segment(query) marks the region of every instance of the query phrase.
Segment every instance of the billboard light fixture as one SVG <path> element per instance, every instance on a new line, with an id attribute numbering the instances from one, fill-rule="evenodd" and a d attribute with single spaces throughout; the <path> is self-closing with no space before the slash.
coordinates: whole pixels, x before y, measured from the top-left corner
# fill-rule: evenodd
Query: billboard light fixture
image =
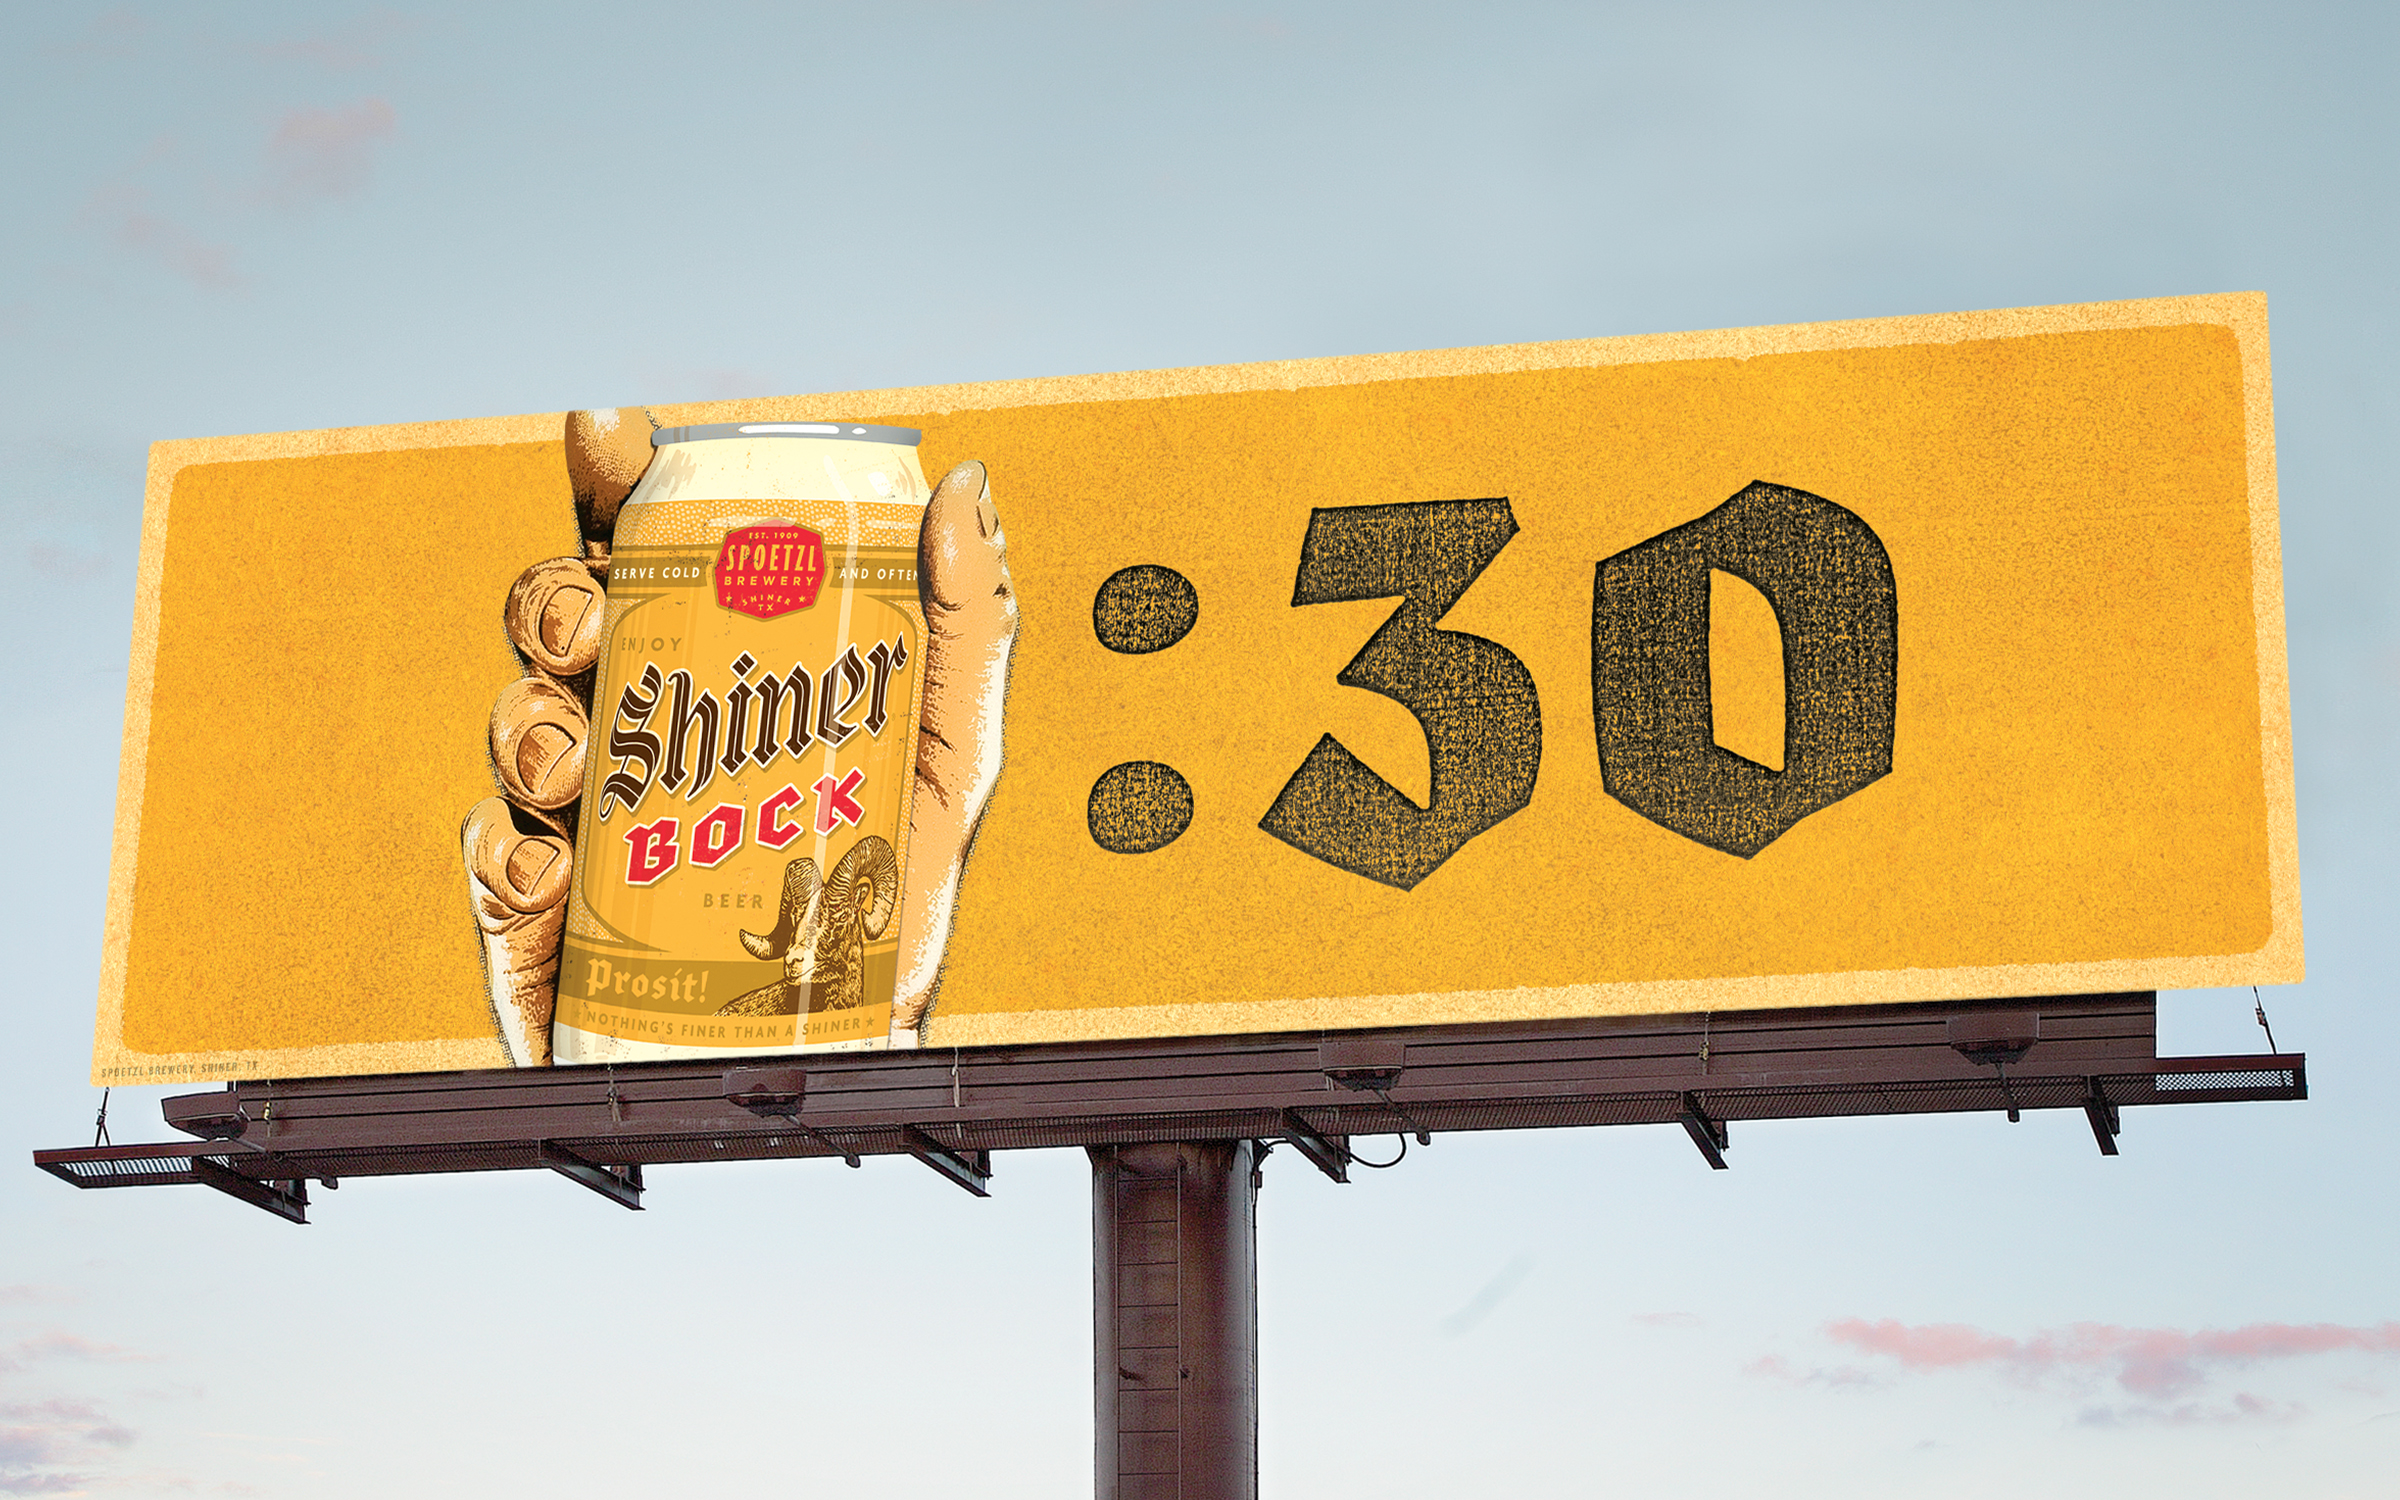
<path id="1" fill-rule="evenodd" d="M 841 1156 L 848 1167 L 859 1168 L 862 1164 L 856 1151 L 835 1142 L 799 1117 L 806 1092 L 806 1070 L 794 1067 L 733 1068 L 724 1075 L 724 1096 L 727 1101 L 763 1118 L 785 1118 L 826 1148 Z"/>
<path id="2" fill-rule="evenodd" d="M 1973 1064 L 1992 1066 L 2007 1100 L 2007 1118 L 2011 1124 L 2021 1121 L 2020 1107 L 2005 1070 L 2006 1065 L 2019 1062 L 2041 1041 L 2040 1014 L 2030 1011 L 1973 1012 L 1951 1017 L 1946 1026 L 1949 1046 Z"/>
<path id="3" fill-rule="evenodd" d="M 1400 1120 L 1420 1145 L 1430 1145 L 1431 1136 L 1390 1093 L 1406 1066 L 1406 1042 L 1395 1038 L 1327 1037 L 1320 1041 L 1320 1066 L 1329 1082 L 1351 1090 L 1374 1093 Z"/>
<path id="4" fill-rule="evenodd" d="M 226 1092 L 173 1097 L 163 1101 L 163 1112 L 167 1123 L 172 1127 L 203 1139 L 232 1140 L 244 1135 L 251 1120 L 241 1099 L 229 1088 Z"/>

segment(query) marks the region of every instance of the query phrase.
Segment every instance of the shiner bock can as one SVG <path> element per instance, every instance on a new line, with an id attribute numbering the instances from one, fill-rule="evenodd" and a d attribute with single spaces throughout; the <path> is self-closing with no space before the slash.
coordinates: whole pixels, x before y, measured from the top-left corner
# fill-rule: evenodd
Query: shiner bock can
<path id="1" fill-rule="evenodd" d="M 559 1064 L 862 1049 L 888 1045 L 898 957 L 900 907 L 923 680 L 916 544 L 929 493 L 916 455 L 917 430 L 846 423 L 750 423 L 661 429 L 652 463 L 617 518 L 607 590 L 607 636 L 596 674 L 591 743 L 552 1034 Z"/>

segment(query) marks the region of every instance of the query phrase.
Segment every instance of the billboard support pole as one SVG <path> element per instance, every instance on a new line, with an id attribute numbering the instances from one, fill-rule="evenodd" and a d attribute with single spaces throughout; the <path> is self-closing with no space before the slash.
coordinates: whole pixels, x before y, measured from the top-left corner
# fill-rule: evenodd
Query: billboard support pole
<path id="1" fill-rule="evenodd" d="M 1089 1146 L 1093 1172 L 1095 1480 L 1096 1500 L 1140 1500 L 1171 1495 L 1183 1500 L 1254 1500 L 1258 1493 L 1255 1191 L 1260 1147 L 1249 1139 Z"/>

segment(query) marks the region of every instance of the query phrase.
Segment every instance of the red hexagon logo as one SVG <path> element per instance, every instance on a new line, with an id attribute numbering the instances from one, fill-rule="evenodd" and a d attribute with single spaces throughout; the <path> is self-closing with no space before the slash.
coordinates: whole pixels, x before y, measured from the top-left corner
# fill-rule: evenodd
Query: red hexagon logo
<path id="1" fill-rule="evenodd" d="M 725 536 L 715 568 L 716 598 L 721 607 L 765 620 L 810 607 L 816 602 L 825 577 L 825 553 L 821 534 L 803 526 L 788 523 L 754 525 L 733 530 Z"/>

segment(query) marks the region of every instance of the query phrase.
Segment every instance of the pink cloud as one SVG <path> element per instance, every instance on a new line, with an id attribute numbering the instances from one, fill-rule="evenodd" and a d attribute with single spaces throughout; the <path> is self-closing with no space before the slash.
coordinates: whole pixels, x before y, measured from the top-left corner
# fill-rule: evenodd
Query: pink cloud
<path id="1" fill-rule="evenodd" d="M 368 98 L 350 107 L 330 110 L 300 109 L 288 113 L 276 129 L 268 144 L 268 179 L 263 196 L 281 207 L 296 207 L 362 192 L 371 177 L 376 150 L 396 134 L 396 112 L 384 98 Z"/>
<path id="2" fill-rule="evenodd" d="M 190 230 L 153 209 L 148 192 L 129 184 L 102 189 L 87 203 L 83 215 L 122 246 L 153 259 L 202 286 L 219 290 L 233 290 L 244 284 L 226 247 L 205 241 Z"/>
<path id="3" fill-rule="evenodd" d="M 94 1447 L 120 1450 L 135 1442 L 136 1434 L 114 1421 L 93 1402 L 71 1399 L 53 1399 L 29 1403 L 0 1403 L 0 1494 L 20 1495 L 80 1492 L 90 1486 L 96 1476 L 74 1469 L 94 1457 Z"/>
<path id="4" fill-rule="evenodd" d="M 1950 1324 L 1910 1327 L 1891 1320 L 1870 1323 L 1861 1319 L 1846 1319 L 1828 1325 L 1827 1331 L 1836 1341 L 1898 1360 L 1904 1368 L 1920 1370 L 1947 1368 L 1993 1360 L 2016 1349 L 2014 1342 L 1988 1335 L 1965 1325 Z"/>
<path id="5" fill-rule="evenodd" d="M 0 1372 L 19 1370 L 35 1362 L 61 1358 L 117 1363 L 145 1362 L 151 1357 L 119 1346 L 102 1343 L 65 1332 L 53 1331 L 21 1340 L 11 1348 L 0 1351 Z"/>
<path id="6" fill-rule="evenodd" d="M 34 1403 L 0 1404 L 0 1421 L 42 1423 L 55 1430 L 73 1430 L 108 1446 L 121 1448 L 130 1444 L 136 1436 L 133 1432 L 115 1423 L 96 1403 L 82 1400 L 60 1398 Z"/>
<path id="7" fill-rule="evenodd" d="M 260 49 L 264 56 L 281 61 L 299 61 L 335 71 L 349 71 L 376 65 L 386 60 L 394 42 L 418 30 L 418 22 L 386 10 L 372 14 L 342 28 L 287 42 L 271 44 Z"/>
<path id="8" fill-rule="evenodd" d="M 2122 1406 L 2089 1408 L 2079 1413 L 2075 1422 L 2080 1426 L 2100 1428 L 2147 1426 L 2187 1427 L 2290 1422 L 2306 1414 L 2306 1409 L 2297 1405 L 2274 1402 L 2246 1392 L 2236 1392 L 2229 1403 L 2218 1407 L 2199 1402 L 2186 1402 L 2167 1407 Z"/>
<path id="9" fill-rule="evenodd" d="M 2110 1376 L 2129 1393 L 2156 1400 L 2202 1389 L 2212 1369 L 2336 1353 L 2400 1354 L 2400 1321 L 2365 1327 L 2329 1324 L 2257 1323 L 2230 1329 L 2144 1329 L 2083 1322 L 2018 1340 L 1958 1324 L 1912 1326 L 1895 1321 L 1851 1318 L 1827 1324 L 1826 1333 L 1835 1341 L 1917 1373 L 1988 1365 L 2030 1382 L 2056 1372 L 2088 1372 Z"/>
<path id="10" fill-rule="evenodd" d="M 117 7 L 97 17 L 86 27 L 81 39 L 67 46 L 69 53 L 122 60 L 139 56 L 158 31 L 156 24 L 128 7 Z"/>

